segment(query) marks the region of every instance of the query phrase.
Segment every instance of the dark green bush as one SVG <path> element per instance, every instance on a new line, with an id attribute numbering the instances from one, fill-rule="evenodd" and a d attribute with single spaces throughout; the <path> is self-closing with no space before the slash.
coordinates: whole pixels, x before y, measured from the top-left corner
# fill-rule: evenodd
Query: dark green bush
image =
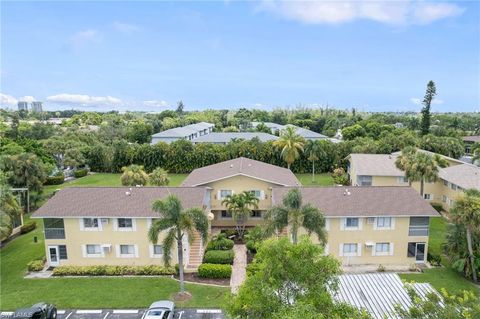
<path id="1" fill-rule="evenodd" d="M 234 259 L 234 254 L 233 250 L 210 250 L 205 253 L 203 260 L 204 263 L 219 264 L 232 264 Z"/>
<path id="2" fill-rule="evenodd" d="M 212 264 L 204 263 L 199 266 L 198 271 L 198 276 L 202 278 L 215 278 L 213 279 L 229 278 L 231 277 L 232 269 L 232 265 Z"/>
<path id="3" fill-rule="evenodd" d="M 36 228 L 36 222 L 34 221 L 30 221 L 21 226 L 21 234 L 25 234 L 32 231 Z"/>
<path id="4" fill-rule="evenodd" d="M 44 260 L 33 260 L 27 264 L 27 267 L 28 271 L 32 271 L 37 272 L 42 270 L 44 266 Z"/>
<path id="5" fill-rule="evenodd" d="M 246 242 L 246 247 L 249 252 L 253 254 L 255 254 L 257 251 L 256 245 L 254 241 L 252 240 L 250 240 Z"/>
<path id="6" fill-rule="evenodd" d="M 74 177 L 76 178 L 80 178 L 86 176 L 88 174 L 88 170 L 86 169 L 78 169 L 74 171 Z"/>
<path id="7" fill-rule="evenodd" d="M 94 266 L 62 266 L 56 267 L 53 271 L 53 276 L 114 276 L 137 275 L 142 276 L 167 275 L 171 275 L 175 273 L 175 269 L 172 267 L 165 267 L 156 265 L 140 266 L 119 266 L 99 265 Z"/>
<path id="8" fill-rule="evenodd" d="M 259 270 L 259 264 L 255 262 L 252 263 L 247 265 L 246 270 L 248 276 L 253 275 Z"/>
<path id="9" fill-rule="evenodd" d="M 213 239 L 207 244 L 206 251 L 215 250 L 230 250 L 233 248 L 234 244 L 234 242 L 232 240 L 224 238 L 215 238 L 217 239 Z"/>
<path id="10" fill-rule="evenodd" d="M 432 202 L 431 205 L 437 212 L 441 213 L 443 211 L 443 207 L 441 203 L 436 202 Z"/>
<path id="11" fill-rule="evenodd" d="M 61 175 L 51 176 L 47 177 L 47 178 L 44 184 L 47 185 L 59 185 L 64 183 L 64 176 L 62 173 Z"/>
<path id="12" fill-rule="evenodd" d="M 427 255 L 427 260 L 431 265 L 436 266 L 440 266 L 441 264 L 441 256 L 436 254 L 431 254 L 430 251 Z"/>

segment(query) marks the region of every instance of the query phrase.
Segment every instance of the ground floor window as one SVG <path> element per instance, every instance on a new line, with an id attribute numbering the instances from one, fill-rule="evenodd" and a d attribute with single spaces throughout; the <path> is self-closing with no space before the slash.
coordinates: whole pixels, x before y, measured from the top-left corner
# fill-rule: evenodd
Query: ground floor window
<path id="1" fill-rule="evenodd" d="M 232 218 L 232 214 L 226 210 L 222 210 L 221 213 L 221 217 L 224 218 Z"/>
<path id="2" fill-rule="evenodd" d="M 358 254 L 358 247 L 357 243 L 346 243 L 342 245 L 342 249 L 341 251 L 344 257 L 345 256 L 357 256 Z"/>
<path id="3" fill-rule="evenodd" d="M 252 218 L 262 218 L 262 211 L 258 210 L 253 210 L 252 213 Z"/>
<path id="4" fill-rule="evenodd" d="M 389 243 L 376 243 L 375 246 L 375 254 L 376 256 L 389 255 L 391 250 L 391 244 Z"/>
<path id="5" fill-rule="evenodd" d="M 86 245 L 86 250 L 87 254 L 101 254 L 101 247 L 100 245 L 96 245 L 88 244 L 90 245 Z"/>
<path id="6" fill-rule="evenodd" d="M 67 260 L 68 258 L 67 252 L 67 248 L 66 245 L 60 245 L 58 246 L 59 254 L 59 259 L 62 260 Z"/>

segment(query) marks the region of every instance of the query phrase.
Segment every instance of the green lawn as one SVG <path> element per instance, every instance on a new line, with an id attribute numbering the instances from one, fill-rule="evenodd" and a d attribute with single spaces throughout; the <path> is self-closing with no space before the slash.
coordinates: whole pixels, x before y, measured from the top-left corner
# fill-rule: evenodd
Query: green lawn
<path id="1" fill-rule="evenodd" d="M 312 174 L 296 174 L 296 176 L 304 186 L 330 186 L 334 185 L 334 183 L 331 177 L 330 173 L 321 173 L 319 174 L 315 174 L 315 181 L 312 181 Z"/>
<path id="2" fill-rule="evenodd" d="M 34 231 L 18 238 L 7 244 L 0 252 L 0 264 L 1 268 L 0 285 L 0 310 L 11 310 L 21 307 L 28 306 L 40 301 L 46 301 L 54 303 L 60 308 L 117 308 L 146 307 L 155 300 L 170 299 L 179 289 L 178 281 L 168 278 L 67 278 L 33 279 L 23 279 L 28 261 L 44 257 L 44 250 L 42 229 L 38 228 Z M 225 295 L 230 289 L 224 288 L 189 284 L 185 287 L 193 295 L 191 300 L 184 304 L 177 303 L 178 306 L 193 307 L 221 307 Z M 38 236 L 39 243 L 33 243 L 33 236 Z"/>

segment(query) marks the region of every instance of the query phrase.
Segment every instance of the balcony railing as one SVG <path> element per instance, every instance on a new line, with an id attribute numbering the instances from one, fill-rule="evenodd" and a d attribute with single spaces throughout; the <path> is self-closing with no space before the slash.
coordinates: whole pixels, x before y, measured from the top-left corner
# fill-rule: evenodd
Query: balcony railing
<path id="1" fill-rule="evenodd" d="M 427 225 L 425 226 L 410 226 L 409 229 L 409 236 L 428 236 L 429 234 L 429 226 Z"/>
<path id="2" fill-rule="evenodd" d="M 65 239 L 65 232 L 64 228 L 45 228 L 45 239 Z"/>

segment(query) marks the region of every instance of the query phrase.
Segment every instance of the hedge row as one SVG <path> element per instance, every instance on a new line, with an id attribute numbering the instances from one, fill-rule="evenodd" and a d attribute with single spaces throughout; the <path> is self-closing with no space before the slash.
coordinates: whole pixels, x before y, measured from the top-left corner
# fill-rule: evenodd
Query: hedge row
<path id="1" fill-rule="evenodd" d="M 64 183 L 64 176 L 62 173 L 61 175 L 53 176 L 48 176 L 44 184 L 47 185 L 59 185 Z"/>
<path id="2" fill-rule="evenodd" d="M 78 170 L 74 171 L 74 177 L 76 178 L 80 178 L 86 176 L 88 174 L 88 170 L 86 169 L 76 169 Z"/>
<path id="3" fill-rule="evenodd" d="M 212 240 L 207 244 L 206 251 L 217 250 L 230 250 L 233 248 L 234 244 L 235 243 L 231 240 L 226 238 L 217 238 L 219 239 L 214 239 Z"/>
<path id="4" fill-rule="evenodd" d="M 206 264 L 201 264 L 198 268 L 198 276 L 202 278 L 211 278 L 216 279 L 229 278 L 231 277 L 232 269 L 232 265 L 212 264 L 204 263 Z"/>
<path id="5" fill-rule="evenodd" d="M 27 267 L 28 271 L 32 271 L 37 272 L 43 270 L 44 264 L 45 263 L 44 260 L 33 260 L 27 264 Z"/>
<path id="6" fill-rule="evenodd" d="M 36 222 L 34 221 L 30 221 L 21 226 L 20 230 L 22 235 L 32 231 L 36 228 Z"/>
<path id="7" fill-rule="evenodd" d="M 53 276 L 113 276 L 136 275 L 172 275 L 176 272 L 174 267 L 166 267 L 153 265 L 143 266 L 118 266 L 100 265 L 95 266 L 62 266 L 56 267 L 53 271 Z"/>
<path id="8" fill-rule="evenodd" d="M 203 260 L 204 263 L 217 264 L 233 264 L 234 256 L 234 254 L 233 250 L 210 250 L 205 253 Z"/>

